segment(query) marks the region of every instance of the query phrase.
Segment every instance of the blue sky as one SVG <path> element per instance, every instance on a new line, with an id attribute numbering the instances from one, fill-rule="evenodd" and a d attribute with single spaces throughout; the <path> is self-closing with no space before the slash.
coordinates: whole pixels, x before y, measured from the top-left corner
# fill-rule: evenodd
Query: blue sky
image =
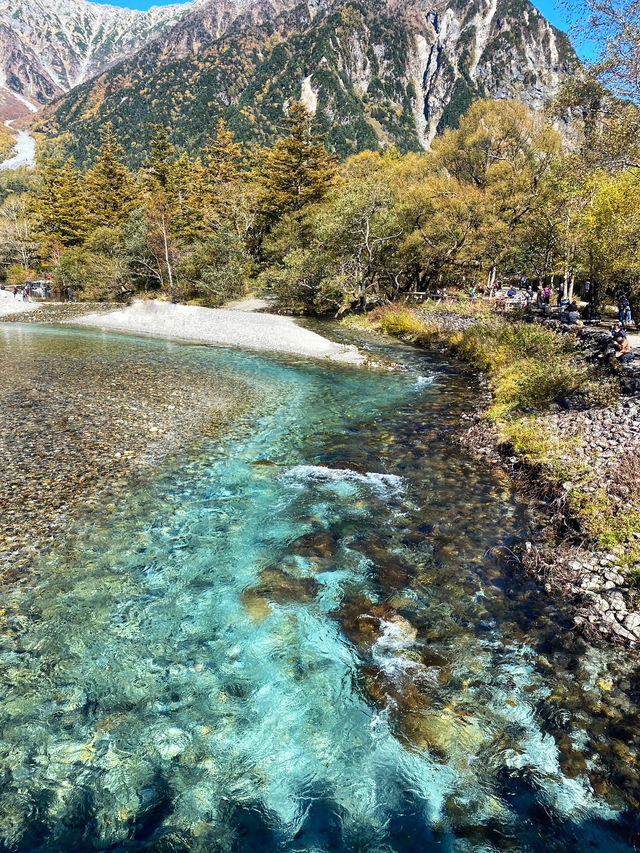
<path id="1" fill-rule="evenodd" d="M 537 0 L 534 4 L 554 25 L 567 32 L 568 24 L 566 17 L 559 3 L 554 0 Z M 180 0 L 104 0 L 112 5 L 116 5 L 138 9 L 147 9 L 153 5 L 168 5 L 173 2 L 180 2 Z M 587 47 L 576 46 L 579 54 L 584 58 L 588 58 L 589 51 Z M 103 0 L 94 0 L 94 2 L 103 2 Z"/>

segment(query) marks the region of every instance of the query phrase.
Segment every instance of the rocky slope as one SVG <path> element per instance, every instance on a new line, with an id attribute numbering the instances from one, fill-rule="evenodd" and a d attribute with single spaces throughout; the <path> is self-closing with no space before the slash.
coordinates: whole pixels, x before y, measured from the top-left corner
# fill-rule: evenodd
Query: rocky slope
<path id="1" fill-rule="evenodd" d="M 42 102 L 71 89 L 124 57 L 129 56 L 154 36 L 170 27 L 204 1 L 194 0 L 190 4 L 155 7 L 145 12 L 75 0 L 0 0 L 0 84 L 31 100 Z"/>
<path id="2" fill-rule="evenodd" d="M 456 123 L 461 113 L 478 97 L 515 98 L 539 110 L 558 92 L 561 82 L 574 72 L 578 62 L 566 36 L 550 25 L 528 0 L 455 0 L 426 5 L 422 0 L 313 0 L 295 5 L 287 0 L 256 0 L 243 7 L 229 0 L 214 0 L 195 10 L 133 55 L 70 93 L 49 109 L 41 129 L 53 136 L 71 133 L 71 151 L 82 161 L 98 138 L 100 125 L 109 120 L 118 131 L 134 163 L 139 161 L 147 141 L 146 124 L 159 121 L 171 127 L 176 143 L 192 150 L 202 144 L 218 117 L 225 116 L 241 139 L 262 142 L 272 139 L 282 125 L 283 107 L 295 97 L 305 100 L 328 135 L 330 146 L 341 155 L 395 143 L 402 150 L 426 148 L 439 130 Z"/>

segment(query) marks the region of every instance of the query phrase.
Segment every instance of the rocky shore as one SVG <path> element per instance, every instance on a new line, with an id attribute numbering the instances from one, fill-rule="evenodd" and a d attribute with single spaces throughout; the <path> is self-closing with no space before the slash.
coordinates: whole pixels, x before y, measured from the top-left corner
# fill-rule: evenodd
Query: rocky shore
<path id="1" fill-rule="evenodd" d="M 504 468 L 537 508 L 541 532 L 535 545 L 529 542 L 520 556 L 524 569 L 541 583 L 548 594 L 570 604 L 577 631 L 636 647 L 640 646 L 640 524 L 634 530 L 634 520 L 640 518 L 640 355 L 623 365 L 612 365 L 606 353 L 612 337 L 602 329 L 586 327 L 569 331 L 553 318 L 535 317 L 535 321 L 560 334 L 573 334 L 578 344 L 573 358 L 577 368 L 588 367 L 597 372 L 596 390 L 554 403 L 548 412 L 535 415 L 535 429 L 554 437 L 558 448 L 557 463 L 564 476 L 543 469 L 501 439 L 498 429 L 483 417 L 491 395 L 486 385 L 481 387 L 476 410 L 466 416 L 466 427 L 459 433 L 459 440 L 470 452 Z M 587 519 L 576 504 L 576 495 L 585 495 L 593 510 L 601 497 L 623 525 L 628 524 L 627 541 L 621 544 L 602 545 L 603 536 L 597 536 L 600 518 Z M 441 310 L 422 312 L 417 308 L 415 313 L 426 323 L 436 323 L 448 332 L 466 330 L 482 320 Z M 435 345 L 444 352 L 447 345 Z"/>
<path id="2" fill-rule="evenodd" d="M 575 626 L 590 636 L 598 635 L 634 646 L 640 645 L 640 592 L 630 571 L 630 546 L 616 545 L 609 549 L 598 547 L 566 504 L 573 484 L 565 481 L 554 484 L 540 478 L 540 471 L 526 462 L 510 447 L 501 445 L 496 431 L 483 420 L 481 409 L 468 418 L 472 423 L 459 436 L 461 443 L 471 452 L 505 468 L 520 487 L 536 505 L 540 524 L 540 536 L 535 545 L 529 542 L 520 556 L 523 567 L 543 585 L 547 593 L 572 604 Z M 621 513 L 633 508 L 628 499 L 637 482 L 627 483 L 628 458 L 640 459 L 640 399 L 623 400 L 611 409 L 593 409 L 549 414 L 542 419 L 558 435 L 559 443 L 567 445 L 567 462 L 586 465 L 590 471 L 589 482 L 580 485 L 588 493 L 604 488 L 619 501 Z M 581 440 L 577 446 L 571 443 L 577 436 Z"/>

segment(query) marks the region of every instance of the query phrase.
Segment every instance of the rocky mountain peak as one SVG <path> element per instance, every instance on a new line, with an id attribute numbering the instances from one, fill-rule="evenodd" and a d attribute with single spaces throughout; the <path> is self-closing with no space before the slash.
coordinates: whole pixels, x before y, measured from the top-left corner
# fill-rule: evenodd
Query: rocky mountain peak
<path id="1" fill-rule="evenodd" d="M 281 130 L 285 105 L 300 97 L 314 111 L 332 149 L 340 155 L 394 144 L 403 150 L 428 148 L 438 132 L 456 124 L 461 114 L 478 98 L 516 99 L 539 111 L 553 98 L 579 65 L 567 36 L 555 29 L 528 0 L 243 0 L 195 0 L 183 6 L 158 7 L 143 13 L 79 0 L 55 0 L 45 13 L 45 0 L 18 0 L 18 7 L 0 0 L 0 39 L 19 61 L 11 84 L 15 91 L 38 93 L 40 102 L 66 91 L 46 112 L 39 128 L 50 135 L 71 139 L 70 150 L 80 161 L 89 159 L 99 143 L 101 127 L 108 121 L 118 131 L 133 164 L 143 158 L 150 123 L 165 123 L 177 145 L 194 151 L 207 140 L 218 118 L 225 117 L 239 138 L 260 143 L 271 141 Z M 19 23 L 9 26 L 2 20 L 8 16 Z"/>
<path id="2" fill-rule="evenodd" d="M 151 38 L 169 28 L 200 5 L 205 0 L 193 0 L 189 3 L 152 8 L 144 12 L 79 0 L 0 0 L 0 79 L 12 90 L 36 102 L 43 102 L 58 94 L 68 91 L 123 58 L 132 54 Z"/>

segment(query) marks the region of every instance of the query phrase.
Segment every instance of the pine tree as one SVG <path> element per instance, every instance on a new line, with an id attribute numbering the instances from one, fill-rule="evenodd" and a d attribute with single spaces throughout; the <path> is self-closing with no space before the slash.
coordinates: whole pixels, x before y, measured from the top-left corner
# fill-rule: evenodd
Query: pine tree
<path id="1" fill-rule="evenodd" d="M 261 214 L 266 231 L 271 230 L 274 224 L 288 214 L 297 213 L 309 204 L 321 201 L 326 195 L 333 182 L 336 170 L 336 164 L 327 151 L 317 130 L 315 121 L 301 102 L 295 102 L 290 108 L 287 120 L 289 133 L 265 153 L 258 177 L 262 187 Z"/>
<path id="2" fill-rule="evenodd" d="M 87 174 L 87 191 L 90 221 L 94 227 L 105 226 L 111 227 L 119 225 L 125 220 L 137 204 L 137 189 L 131 172 L 120 160 L 124 152 L 109 124 L 103 135 L 100 153 L 93 167 Z"/>
<path id="3" fill-rule="evenodd" d="M 233 132 L 229 130 L 225 121 L 221 119 L 216 126 L 216 135 L 212 142 L 203 152 L 203 164 L 194 170 L 192 207 L 201 210 L 200 231 L 202 235 L 211 230 L 219 228 L 223 222 L 234 218 L 239 192 L 239 186 L 246 176 L 241 169 L 243 154 L 243 147 L 241 143 L 236 142 Z"/>
<path id="4" fill-rule="evenodd" d="M 166 189 L 163 194 L 171 215 L 173 231 L 183 240 L 191 241 L 200 234 L 202 226 L 204 205 L 200 188 L 203 182 L 203 167 L 199 160 L 194 161 L 184 152 L 180 157 L 171 164 L 171 168 L 166 177 L 167 183 Z"/>
<path id="5" fill-rule="evenodd" d="M 80 174 L 71 159 L 63 161 L 47 158 L 42 160 L 39 169 L 39 179 L 37 188 L 31 195 L 28 202 L 28 208 L 33 220 L 36 234 L 41 242 L 43 258 L 48 259 L 64 248 L 80 244 L 86 236 L 89 226 L 87 208 L 87 200 L 81 185 Z"/>
<path id="6" fill-rule="evenodd" d="M 167 191 L 170 183 L 171 166 L 175 156 L 175 147 L 170 141 L 169 134 L 167 128 L 159 124 L 151 125 L 152 135 L 150 143 L 150 152 L 146 160 L 143 170 L 146 185 L 152 190 L 159 189 Z"/>
<path id="7" fill-rule="evenodd" d="M 204 149 L 205 176 L 210 185 L 216 187 L 236 181 L 240 175 L 240 167 L 243 157 L 243 147 L 241 143 L 235 141 L 234 135 L 224 119 L 220 119 L 216 127 L 215 137 L 212 143 Z"/>

